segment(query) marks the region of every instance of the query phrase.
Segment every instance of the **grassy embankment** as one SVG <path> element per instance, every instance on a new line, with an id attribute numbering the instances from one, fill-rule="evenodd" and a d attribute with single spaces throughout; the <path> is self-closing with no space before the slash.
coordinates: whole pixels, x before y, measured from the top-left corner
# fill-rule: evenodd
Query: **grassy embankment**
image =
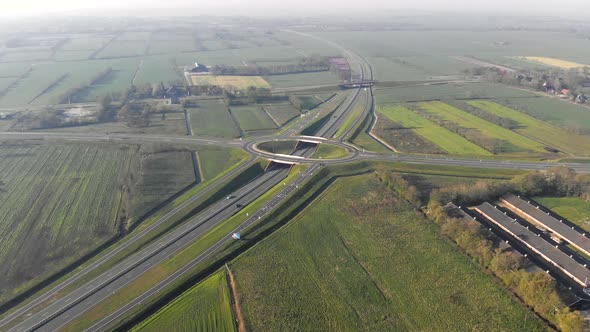
<path id="1" fill-rule="evenodd" d="M 153 331 L 157 332 L 165 330 L 186 331 L 220 331 L 225 332 L 236 331 L 231 306 L 230 292 L 225 271 L 219 271 L 195 286 L 164 307 L 159 311 L 141 324 L 131 331 Z"/>

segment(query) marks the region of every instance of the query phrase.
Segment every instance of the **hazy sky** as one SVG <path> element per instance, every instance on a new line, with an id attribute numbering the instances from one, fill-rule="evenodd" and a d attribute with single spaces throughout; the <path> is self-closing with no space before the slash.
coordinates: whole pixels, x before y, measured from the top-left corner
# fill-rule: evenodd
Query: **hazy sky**
<path id="1" fill-rule="evenodd" d="M 362 0 L 358 1 L 346 0 L 0 0 L 0 15 L 5 16 L 41 14 L 70 11 L 86 11 L 90 9 L 99 9 L 110 11 L 115 8 L 126 9 L 124 14 L 132 15 L 131 8 L 138 6 L 144 9 L 153 8 L 173 7 L 194 8 L 209 14 L 216 12 L 220 14 L 227 11 L 252 15 L 264 8 L 266 13 L 295 13 L 300 14 L 307 13 L 313 15 L 311 9 L 320 7 L 326 12 L 331 12 L 330 8 L 336 6 L 342 10 L 375 9 L 400 9 L 436 11 L 481 11 L 508 12 L 521 15 L 534 14 L 556 14 L 577 16 L 587 5 L 587 0 L 570 0 L 565 2 L 550 0 L 406 0 Z"/>

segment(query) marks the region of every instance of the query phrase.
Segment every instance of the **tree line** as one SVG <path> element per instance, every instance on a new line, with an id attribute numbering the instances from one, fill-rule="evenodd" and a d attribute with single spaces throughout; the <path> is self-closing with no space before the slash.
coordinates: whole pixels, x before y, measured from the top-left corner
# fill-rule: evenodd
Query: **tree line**
<path id="1" fill-rule="evenodd" d="M 512 250 L 499 248 L 500 239 L 493 233 L 471 218 L 465 218 L 456 207 L 447 203 L 452 202 L 458 205 L 472 205 L 494 200 L 506 193 L 511 192 L 530 196 L 543 195 L 577 197 L 590 201 L 590 174 L 578 174 L 568 167 L 556 167 L 546 171 L 535 171 L 526 173 L 505 181 L 479 181 L 475 183 L 464 184 L 433 190 L 430 194 L 427 206 L 424 210 L 428 217 L 437 224 L 441 235 L 449 239 L 476 262 L 495 275 L 512 291 L 536 312 L 549 321 L 562 331 L 584 331 L 584 317 L 577 311 L 571 311 L 564 303 L 562 297 L 567 291 L 550 276 L 543 272 L 529 272 L 527 268 L 530 262 Z M 413 183 L 398 173 L 380 170 L 377 174 L 387 186 L 398 192 L 402 198 L 419 206 L 423 203 L 420 192 Z"/>
<path id="2" fill-rule="evenodd" d="M 265 66 L 252 65 L 246 66 L 239 66 L 217 65 L 213 66 L 210 71 L 214 75 L 227 75 L 250 76 L 280 75 L 313 72 L 327 71 L 331 68 L 327 57 L 312 56 L 310 57 L 300 57 L 295 64 L 285 64 Z"/>

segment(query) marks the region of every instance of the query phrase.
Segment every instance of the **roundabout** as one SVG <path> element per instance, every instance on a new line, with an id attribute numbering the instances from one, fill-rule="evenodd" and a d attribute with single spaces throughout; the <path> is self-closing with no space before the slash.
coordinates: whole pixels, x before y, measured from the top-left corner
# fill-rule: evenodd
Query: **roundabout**
<path id="1" fill-rule="evenodd" d="M 353 161 L 358 158 L 360 152 L 358 148 L 351 144 L 339 141 L 326 139 L 322 137 L 300 136 L 296 136 L 287 138 L 263 139 L 251 141 L 244 145 L 244 150 L 252 155 L 271 160 L 275 162 L 293 164 L 316 164 L 320 163 L 327 164 L 335 164 Z M 289 154 L 295 151 L 304 144 L 316 145 L 318 150 L 320 146 L 329 146 L 331 150 L 336 157 L 316 157 L 316 153 L 310 157 L 306 157 Z"/>

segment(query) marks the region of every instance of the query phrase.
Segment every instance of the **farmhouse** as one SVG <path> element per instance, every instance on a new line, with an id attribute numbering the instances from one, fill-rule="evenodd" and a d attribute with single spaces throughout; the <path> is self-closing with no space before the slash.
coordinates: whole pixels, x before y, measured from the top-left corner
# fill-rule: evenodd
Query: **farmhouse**
<path id="1" fill-rule="evenodd" d="M 197 62 L 195 62 L 195 67 L 191 69 L 191 72 L 194 73 L 202 74 L 209 73 L 209 68 L 206 66 Z"/>

